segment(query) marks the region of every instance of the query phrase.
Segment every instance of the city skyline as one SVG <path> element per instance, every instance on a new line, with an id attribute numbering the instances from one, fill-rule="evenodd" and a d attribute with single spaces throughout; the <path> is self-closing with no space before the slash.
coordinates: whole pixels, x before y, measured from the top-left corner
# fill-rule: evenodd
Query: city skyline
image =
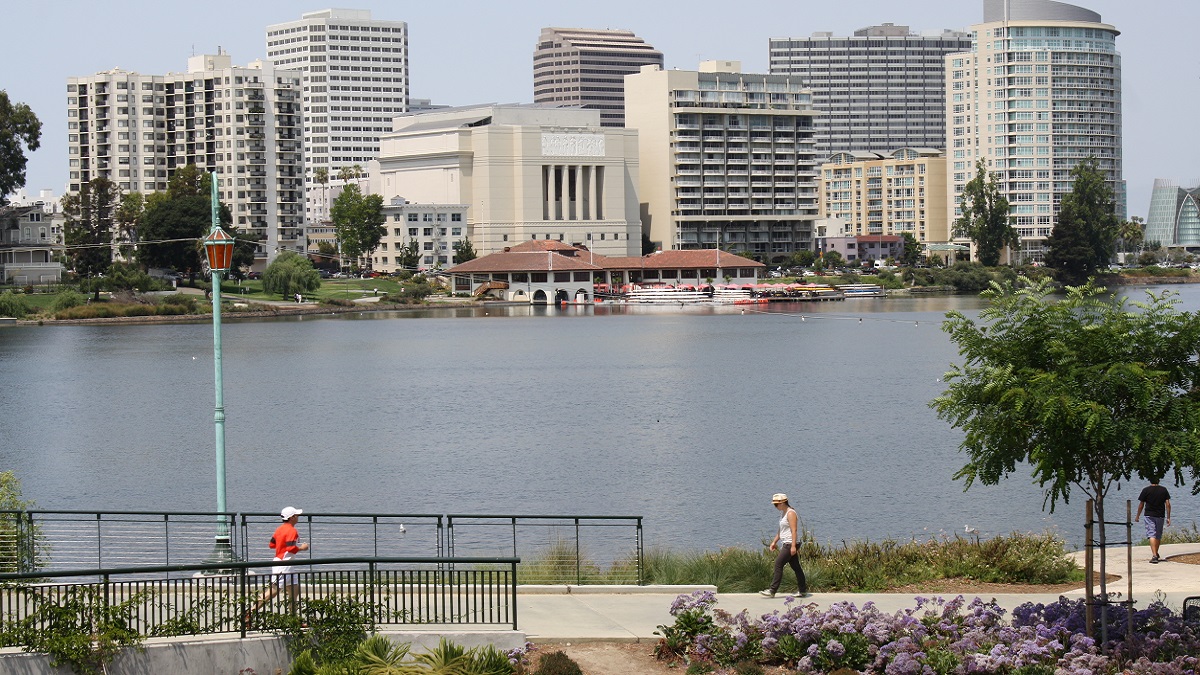
<path id="1" fill-rule="evenodd" d="M 533 101 L 532 55 L 542 27 L 617 28 L 631 30 L 664 53 L 667 68 L 694 69 L 702 58 L 742 60 L 744 73 L 768 73 L 768 39 L 807 36 L 820 30 L 846 35 L 862 27 L 888 22 L 906 25 L 919 32 L 965 29 L 983 20 L 983 2 L 901 4 L 870 0 L 848 6 L 821 6 L 797 12 L 782 2 L 768 2 L 752 13 L 730 18 L 721 5 L 705 0 L 693 6 L 695 16 L 724 16 L 723 21 L 687 21 L 675 11 L 622 0 L 598 6 L 565 7 L 538 0 L 516 7 L 480 3 L 453 11 L 443 5 L 401 7 L 374 0 L 350 3 L 351 8 L 371 10 L 374 18 L 408 22 L 411 42 L 411 95 L 449 106 Z M 53 3 L 53 24 L 46 5 L 21 4 L 6 9 L 12 26 L 27 26 L 0 46 L 0 54 L 10 65 L 0 83 L 12 100 L 29 104 L 43 123 L 42 147 L 29 155 L 27 192 L 49 189 L 61 196 L 67 181 L 66 81 L 71 76 L 86 76 L 116 67 L 148 74 L 184 71 L 188 56 L 226 50 L 237 66 L 265 56 L 264 31 L 268 25 L 294 19 L 299 13 L 324 9 L 329 5 L 304 6 L 277 0 L 247 5 L 218 0 L 182 21 L 173 7 L 141 1 L 95 4 L 67 0 Z M 1116 42 L 1124 67 L 1125 178 L 1129 187 L 1129 214 L 1146 217 L 1154 179 L 1163 177 L 1186 183 L 1199 174 L 1200 142 L 1188 132 L 1194 111 L 1200 108 L 1200 58 L 1190 49 L 1189 27 L 1200 21 L 1200 6 L 1187 3 L 1126 4 L 1113 0 L 1083 0 L 1072 3 L 1100 13 L 1103 21 L 1122 31 Z"/>

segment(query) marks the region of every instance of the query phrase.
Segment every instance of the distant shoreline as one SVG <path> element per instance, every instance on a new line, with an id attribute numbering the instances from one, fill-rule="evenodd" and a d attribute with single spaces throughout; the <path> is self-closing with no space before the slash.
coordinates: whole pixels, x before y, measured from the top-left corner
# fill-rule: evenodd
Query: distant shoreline
<path id="1" fill-rule="evenodd" d="M 222 313 L 223 321 L 314 315 L 410 311 L 425 310 L 442 306 L 472 306 L 479 307 L 496 306 L 485 303 L 463 303 L 457 299 L 448 299 L 444 302 L 435 301 L 420 305 L 386 305 L 382 307 L 374 303 L 349 307 L 320 305 L 291 308 L 287 305 L 263 305 L 259 303 L 251 303 L 268 309 Z M 114 325 L 118 324 L 139 325 L 196 323 L 210 323 L 212 314 L 196 315 L 178 315 L 123 317 L 109 317 L 82 319 L 19 319 L 14 324 L 19 326 L 72 325 Z M 1200 276 L 1176 277 L 1121 277 L 1114 282 L 1104 278 L 1098 280 L 1102 286 L 1133 286 L 1178 285 L 1200 283 Z M 890 291 L 898 297 L 909 293 Z M 896 289 L 911 292 L 913 289 Z"/>

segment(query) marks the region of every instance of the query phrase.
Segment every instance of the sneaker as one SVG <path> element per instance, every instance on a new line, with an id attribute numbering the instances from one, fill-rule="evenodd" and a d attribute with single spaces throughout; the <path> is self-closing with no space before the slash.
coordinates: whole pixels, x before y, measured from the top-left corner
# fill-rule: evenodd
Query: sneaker
<path id="1" fill-rule="evenodd" d="M 773 598 L 776 592 L 769 589 L 766 589 L 759 592 L 760 595 L 769 598 Z"/>
<path id="2" fill-rule="evenodd" d="M 1155 564 L 1159 563 L 1161 559 L 1157 555 L 1152 557 L 1149 561 L 1150 563 Z"/>
<path id="3" fill-rule="evenodd" d="M 796 597 L 801 598 L 807 598 L 811 597 L 812 594 L 806 591 L 797 594 Z"/>

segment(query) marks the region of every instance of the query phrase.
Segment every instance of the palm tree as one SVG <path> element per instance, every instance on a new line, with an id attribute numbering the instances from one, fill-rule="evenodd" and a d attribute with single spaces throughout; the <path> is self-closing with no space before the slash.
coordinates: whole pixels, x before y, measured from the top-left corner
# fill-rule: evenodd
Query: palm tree
<path id="1" fill-rule="evenodd" d="M 327 168 L 321 167 L 314 170 L 314 180 L 322 186 L 322 195 L 323 217 L 319 220 L 328 220 L 329 216 L 329 208 L 327 194 L 327 187 L 329 180 L 329 172 Z"/>
<path id="2" fill-rule="evenodd" d="M 366 174 L 360 164 L 354 164 L 351 168 L 356 182 Z M 361 188 L 361 184 L 359 187 Z"/>

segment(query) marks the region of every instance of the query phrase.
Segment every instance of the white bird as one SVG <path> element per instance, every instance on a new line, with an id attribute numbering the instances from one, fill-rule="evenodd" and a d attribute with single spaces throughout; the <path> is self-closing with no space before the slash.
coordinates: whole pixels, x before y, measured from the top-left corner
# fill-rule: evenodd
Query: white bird
<path id="1" fill-rule="evenodd" d="M 968 524 L 964 525 L 964 529 L 967 534 L 971 534 L 978 533 L 977 529 L 972 527 Z"/>
<path id="2" fill-rule="evenodd" d="M 400 524 L 398 529 L 401 534 L 405 534 L 406 533 L 406 529 L 404 525 Z"/>

